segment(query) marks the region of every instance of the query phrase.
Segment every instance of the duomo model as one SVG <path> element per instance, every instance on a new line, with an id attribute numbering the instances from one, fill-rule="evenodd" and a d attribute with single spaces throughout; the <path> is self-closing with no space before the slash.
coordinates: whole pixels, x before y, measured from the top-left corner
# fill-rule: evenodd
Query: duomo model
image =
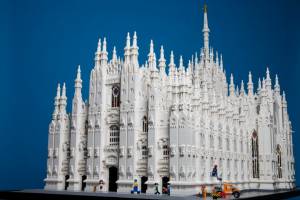
<path id="1" fill-rule="evenodd" d="M 95 53 L 95 65 L 90 74 L 88 101 L 84 101 L 81 94 L 82 84 L 80 66 L 75 81 L 75 91 L 72 103 L 72 111 L 69 115 L 66 110 L 67 101 L 65 84 L 58 86 L 54 104 L 54 110 L 49 128 L 47 170 L 45 190 L 94 191 L 114 191 L 130 193 L 135 178 L 142 192 L 153 194 L 156 182 L 160 187 L 168 183 L 172 186 L 172 195 L 195 194 L 200 191 L 201 185 L 211 186 L 219 182 L 209 173 L 216 164 L 222 180 L 237 184 L 240 189 L 256 189 L 263 190 L 290 189 L 295 187 L 295 178 L 291 123 L 288 116 L 285 92 L 281 93 L 277 74 L 273 86 L 268 68 L 264 79 L 258 81 L 257 90 L 255 91 L 250 71 L 246 86 L 241 81 L 240 88 L 236 85 L 232 73 L 228 85 L 222 59 L 209 45 L 209 32 L 207 10 L 205 5 L 203 30 L 204 47 L 190 59 L 186 66 L 181 56 L 177 68 L 173 52 L 170 53 L 170 61 L 166 62 L 163 46 L 160 50 L 160 54 L 156 57 L 153 44 L 151 40 L 148 60 L 140 65 L 138 59 L 139 51 L 136 32 L 131 39 L 128 32 L 123 58 L 118 57 L 115 47 L 109 60 L 106 39 L 98 42 L 98 47 Z M 100 188 L 99 182 L 104 183 Z"/>

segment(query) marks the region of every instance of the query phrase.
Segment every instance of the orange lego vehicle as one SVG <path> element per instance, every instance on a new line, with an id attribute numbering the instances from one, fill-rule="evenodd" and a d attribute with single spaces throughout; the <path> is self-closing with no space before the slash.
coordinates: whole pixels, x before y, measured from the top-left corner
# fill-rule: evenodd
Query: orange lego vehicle
<path id="1" fill-rule="evenodd" d="M 228 194 L 232 194 L 235 198 L 239 198 L 240 196 L 240 190 L 238 188 L 231 184 L 226 182 L 225 181 L 223 185 L 224 189 L 225 190 L 223 190 L 226 195 Z"/>

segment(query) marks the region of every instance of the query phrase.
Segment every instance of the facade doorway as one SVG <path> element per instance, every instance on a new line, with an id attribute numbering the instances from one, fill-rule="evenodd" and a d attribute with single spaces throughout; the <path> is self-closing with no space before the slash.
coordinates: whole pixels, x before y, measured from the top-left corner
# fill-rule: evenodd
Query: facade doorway
<path id="1" fill-rule="evenodd" d="M 164 187 L 166 190 L 168 187 L 169 177 L 165 176 L 163 177 L 162 178 L 162 189 L 163 193 L 162 191 L 163 194 L 165 190 L 164 191 Z"/>
<path id="2" fill-rule="evenodd" d="M 81 186 L 81 190 L 84 191 L 86 186 L 86 182 L 85 181 L 87 177 L 85 176 L 87 175 L 83 175 L 82 178 Z"/>
<path id="3" fill-rule="evenodd" d="M 69 186 L 69 181 L 68 183 L 69 175 L 66 175 L 65 178 L 65 189 L 66 191 Z"/>
<path id="4" fill-rule="evenodd" d="M 148 180 L 148 177 L 143 176 L 142 178 L 141 176 L 141 193 L 146 193 L 147 188 L 147 184 L 144 183 Z"/>
<path id="5" fill-rule="evenodd" d="M 116 181 L 118 180 L 118 169 L 115 167 L 113 166 L 109 168 L 109 191 L 112 192 L 117 192 L 117 185 Z"/>

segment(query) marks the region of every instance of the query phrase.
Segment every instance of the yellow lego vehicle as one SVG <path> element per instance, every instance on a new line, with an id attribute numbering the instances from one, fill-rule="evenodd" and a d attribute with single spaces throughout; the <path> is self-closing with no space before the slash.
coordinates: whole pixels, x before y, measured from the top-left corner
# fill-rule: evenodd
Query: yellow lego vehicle
<path id="1" fill-rule="evenodd" d="M 227 183 L 225 183 L 220 186 L 217 186 L 213 188 L 211 195 L 213 199 L 224 198 L 227 196 L 225 195 L 233 195 L 235 199 L 240 197 L 240 190 L 236 187 L 234 185 Z"/>
<path id="2" fill-rule="evenodd" d="M 231 194 L 235 197 L 233 198 L 239 198 L 240 196 L 240 190 L 238 188 L 231 184 L 226 182 L 225 181 L 223 185 L 224 189 L 224 192 L 227 196 L 227 194 Z"/>

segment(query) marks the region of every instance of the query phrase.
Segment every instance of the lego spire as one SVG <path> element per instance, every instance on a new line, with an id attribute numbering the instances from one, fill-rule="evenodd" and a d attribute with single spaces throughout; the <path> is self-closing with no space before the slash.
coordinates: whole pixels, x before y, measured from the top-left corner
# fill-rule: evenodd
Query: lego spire
<path id="1" fill-rule="evenodd" d="M 278 76 L 276 73 L 275 79 L 275 83 L 274 88 L 275 92 L 281 93 L 280 92 L 280 88 Z"/>
<path id="2" fill-rule="evenodd" d="M 174 56 L 173 51 L 171 51 L 170 58 L 169 69 L 170 75 L 174 75 L 175 69 Z"/>
<path id="3" fill-rule="evenodd" d="M 180 56 L 179 69 L 182 70 L 183 68 L 183 59 L 181 54 Z"/>
<path id="4" fill-rule="evenodd" d="M 153 40 L 151 40 L 150 43 L 150 50 L 148 56 L 148 60 L 149 66 L 152 70 L 156 70 L 157 69 L 156 66 L 156 57 L 154 51 L 154 47 Z"/>
<path id="5" fill-rule="evenodd" d="M 159 66 L 161 72 L 165 72 L 166 62 L 164 55 L 164 50 L 163 46 L 161 46 L 160 51 Z"/>
<path id="6" fill-rule="evenodd" d="M 282 103 L 284 108 L 288 107 L 287 106 L 286 95 L 284 91 L 283 90 L 282 99 Z"/>
<path id="7" fill-rule="evenodd" d="M 267 66 L 266 73 L 266 77 L 265 82 L 266 90 L 267 88 L 270 92 L 272 85 L 270 75 L 269 69 Z"/>
<path id="8" fill-rule="evenodd" d="M 130 48 L 130 33 L 128 31 L 126 41 L 126 48 Z"/>
<path id="9" fill-rule="evenodd" d="M 61 98 L 65 98 L 66 96 L 66 86 L 64 81 L 63 85 Z"/>
<path id="10" fill-rule="evenodd" d="M 60 97 L 61 90 L 60 85 L 58 82 L 56 97 L 54 98 L 58 100 Z"/>
<path id="11" fill-rule="evenodd" d="M 230 91 L 230 96 L 234 96 L 234 91 L 235 93 L 234 89 L 235 91 L 234 84 L 233 74 L 231 74 L 230 79 L 229 91 L 230 89 L 229 93 Z"/>
<path id="12" fill-rule="evenodd" d="M 102 64 L 104 64 L 104 66 L 107 62 L 108 58 L 107 47 L 106 39 L 104 36 L 102 47 L 102 51 L 101 55 L 102 55 L 100 59 Z"/>
<path id="13" fill-rule="evenodd" d="M 205 57 L 207 61 L 209 57 L 209 33 L 210 31 L 208 25 L 207 10 L 207 6 L 208 5 L 204 4 L 204 19 L 203 28 L 202 30 L 204 39 L 204 43 Z"/>
<path id="14" fill-rule="evenodd" d="M 100 54 L 101 50 L 101 40 L 100 37 L 98 41 L 97 52 L 99 52 Z"/>
<path id="15" fill-rule="evenodd" d="M 133 45 L 132 45 L 135 49 L 137 46 L 137 35 L 135 30 L 134 32 L 133 41 Z"/>
<path id="16" fill-rule="evenodd" d="M 245 93 L 244 85 L 244 81 L 242 79 L 241 84 L 240 93 L 243 97 Z"/>
<path id="17" fill-rule="evenodd" d="M 75 88 L 80 88 L 81 90 L 82 86 L 81 73 L 80 65 L 78 65 L 77 74 L 75 81 Z"/>
<path id="18" fill-rule="evenodd" d="M 59 110 L 60 108 L 60 114 L 66 114 L 67 96 L 66 98 L 66 87 L 64 82 L 63 85 L 62 92 L 59 103 L 60 105 Z"/>
<path id="19" fill-rule="evenodd" d="M 261 84 L 261 79 L 259 77 L 258 82 L 258 86 L 257 91 L 260 92 L 262 87 Z"/>
<path id="20" fill-rule="evenodd" d="M 133 43 L 131 49 L 131 53 L 133 65 L 134 63 L 136 67 L 137 65 L 138 67 L 138 51 L 139 47 L 137 45 L 137 34 L 135 30 L 133 37 Z"/>
<path id="21" fill-rule="evenodd" d="M 107 48 L 106 37 L 104 37 L 103 41 L 103 45 L 102 50 L 103 52 L 107 52 Z"/>
<path id="22" fill-rule="evenodd" d="M 112 59 L 113 61 L 117 61 L 117 55 L 116 48 L 114 45 L 113 50 Z"/>
<path id="23" fill-rule="evenodd" d="M 52 118 L 53 120 L 57 118 L 56 117 L 59 111 L 59 105 L 60 95 L 61 91 L 60 84 L 58 83 L 56 95 L 54 102 L 54 111 L 52 115 Z"/>
<path id="24" fill-rule="evenodd" d="M 219 56 L 217 50 L 216 52 L 216 63 L 219 68 Z"/>
<path id="25" fill-rule="evenodd" d="M 124 49 L 124 62 L 128 64 L 130 61 L 130 35 L 128 31 L 126 39 L 126 45 Z"/>
<path id="26" fill-rule="evenodd" d="M 95 59 L 96 63 L 95 66 L 98 66 L 98 61 L 100 60 L 101 54 L 101 39 L 99 38 L 96 52 L 95 53 Z"/>
<path id="27" fill-rule="evenodd" d="M 223 70 L 223 62 L 222 53 L 220 56 L 220 68 L 222 72 Z"/>
<path id="28" fill-rule="evenodd" d="M 249 70 L 248 79 L 248 84 L 247 82 L 248 88 L 247 86 L 248 91 L 248 95 L 251 96 L 253 95 L 253 88 L 252 75 L 250 71 Z"/>

